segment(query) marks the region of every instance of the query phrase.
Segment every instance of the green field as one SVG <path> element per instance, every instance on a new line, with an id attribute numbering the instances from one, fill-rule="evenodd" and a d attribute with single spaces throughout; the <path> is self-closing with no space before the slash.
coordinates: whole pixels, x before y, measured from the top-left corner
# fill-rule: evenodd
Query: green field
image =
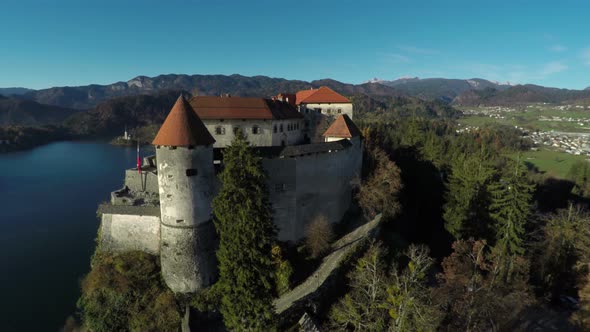
<path id="1" fill-rule="evenodd" d="M 590 109 L 578 109 L 560 110 L 557 105 L 533 105 L 529 107 L 524 106 L 510 107 L 514 112 L 501 112 L 505 119 L 492 118 L 482 115 L 467 115 L 459 119 L 458 122 L 464 125 L 477 126 L 481 126 L 485 124 L 498 123 L 508 125 L 516 125 L 531 129 L 538 129 L 546 131 L 585 132 L 590 132 L 590 123 L 585 123 L 581 125 L 576 122 L 560 121 L 541 121 L 540 117 L 550 118 L 554 117 L 579 119 L 583 120 L 590 119 Z M 461 110 L 485 110 L 490 108 L 482 107 L 457 107 Z"/>
<path id="2" fill-rule="evenodd" d="M 588 157 L 572 155 L 562 152 L 551 150 L 545 150 L 533 151 L 521 152 L 521 160 L 532 164 L 541 171 L 549 175 L 560 178 L 565 178 L 569 170 L 573 163 L 579 160 L 586 160 Z M 516 158 L 516 153 L 511 157 Z"/>

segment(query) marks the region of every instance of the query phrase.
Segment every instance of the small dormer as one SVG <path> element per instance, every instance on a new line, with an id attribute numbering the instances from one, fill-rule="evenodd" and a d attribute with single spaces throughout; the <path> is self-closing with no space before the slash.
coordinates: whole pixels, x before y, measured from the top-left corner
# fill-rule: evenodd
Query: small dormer
<path id="1" fill-rule="evenodd" d="M 351 140 L 356 137 L 361 137 L 361 132 L 348 115 L 344 114 L 338 117 L 322 135 L 326 142 L 330 142 L 345 139 Z"/>

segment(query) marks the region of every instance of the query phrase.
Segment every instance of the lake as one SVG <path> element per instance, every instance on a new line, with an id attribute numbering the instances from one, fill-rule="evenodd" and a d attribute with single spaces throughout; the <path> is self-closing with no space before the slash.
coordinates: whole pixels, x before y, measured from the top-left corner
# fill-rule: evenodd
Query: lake
<path id="1" fill-rule="evenodd" d="M 125 168 L 134 167 L 136 162 L 136 147 L 119 147 L 100 142 L 58 142 L 30 150 L 0 155 L 0 331 L 57 331 L 63 324 L 68 316 L 74 314 L 79 293 L 79 281 L 89 270 L 90 257 L 94 250 L 99 221 L 96 215 L 97 204 L 108 199 L 110 192 L 122 186 Z M 153 153 L 153 147 L 146 147 L 142 152 L 142 156 Z"/>

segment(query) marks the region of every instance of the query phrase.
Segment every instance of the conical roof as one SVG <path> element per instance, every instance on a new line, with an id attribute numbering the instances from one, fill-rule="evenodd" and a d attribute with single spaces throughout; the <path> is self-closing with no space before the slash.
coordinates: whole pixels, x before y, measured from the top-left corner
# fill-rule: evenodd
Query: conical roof
<path id="1" fill-rule="evenodd" d="M 361 132 L 351 119 L 346 114 L 342 114 L 337 118 L 323 134 L 324 137 L 332 137 L 351 138 L 357 136 L 361 136 Z"/>
<path id="2" fill-rule="evenodd" d="M 184 147 L 189 146 L 210 145 L 216 141 L 211 135 L 199 117 L 182 95 L 177 100 L 161 127 L 152 144 L 154 145 Z"/>

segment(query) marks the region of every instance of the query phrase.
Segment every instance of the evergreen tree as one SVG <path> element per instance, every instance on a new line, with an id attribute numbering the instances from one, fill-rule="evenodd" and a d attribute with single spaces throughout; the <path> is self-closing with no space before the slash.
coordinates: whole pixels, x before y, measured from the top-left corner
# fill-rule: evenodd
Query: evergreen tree
<path id="1" fill-rule="evenodd" d="M 488 233 L 488 221 L 489 217 L 488 212 L 489 199 L 488 186 L 494 174 L 494 169 L 487 160 L 487 158 L 483 153 L 480 155 L 459 155 L 454 161 L 452 165 L 452 171 L 448 182 L 447 201 L 444 207 L 445 211 L 443 217 L 445 221 L 445 227 L 456 239 L 466 239 L 470 237 L 478 238 L 487 237 Z"/>
<path id="2" fill-rule="evenodd" d="M 265 181 L 265 177 L 260 158 L 255 155 L 252 149 L 242 135 L 238 135 L 231 145 L 226 148 L 224 154 L 224 168 L 220 175 L 222 187 L 218 195 L 213 202 L 213 208 L 215 225 L 220 238 L 220 246 L 217 252 L 220 273 L 219 286 L 222 293 L 221 310 L 227 328 L 231 330 L 252 331 L 271 330 L 274 312 L 272 302 L 273 297 L 275 268 L 271 252 L 276 235 L 276 231 L 272 218 Z"/>
<path id="3" fill-rule="evenodd" d="M 570 168 L 566 177 L 574 183 L 574 187 L 572 189 L 572 193 L 586 198 L 590 197 L 590 163 L 587 161 L 576 161 Z"/>
<path id="4" fill-rule="evenodd" d="M 534 186 L 530 184 L 527 178 L 527 169 L 520 161 L 509 163 L 512 164 L 506 176 L 489 186 L 492 199 L 490 206 L 490 216 L 495 221 L 496 239 L 496 243 L 495 248 L 496 254 L 500 259 L 506 276 L 510 275 L 513 258 L 516 256 L 523 256 L 525 251 L 523 245 L 524 231 L 524 227 L 531 212 L 531 203 Z"/>

